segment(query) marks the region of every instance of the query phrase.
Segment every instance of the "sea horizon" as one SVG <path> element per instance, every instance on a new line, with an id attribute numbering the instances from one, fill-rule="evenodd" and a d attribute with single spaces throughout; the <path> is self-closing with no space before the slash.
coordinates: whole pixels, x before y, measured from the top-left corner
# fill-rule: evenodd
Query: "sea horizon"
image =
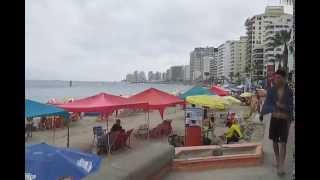
<path id="1" fill-rule="evenodd" d="M 191 88 L 191 85 L 186 85 L 177 83 L 159 83 L 155 82 L 137 83 L 131 83 L 123 81 L 112 82 L 104 81 L 72 81 L 72 86 L 70 86 L 69 81 L 61 80 L 25 80 L 25 94 L 26 98 L 37 101 L 45 103 L 49 100 L 53 98 L 60 100 L 64 100 L 67 98 L 82 98 L 92 96 L 102 92 L 117 95 L 129 96 L 145 90 L 152 87 L 164 91 L 168 93 L 176 93 L 183 92 Z"/>

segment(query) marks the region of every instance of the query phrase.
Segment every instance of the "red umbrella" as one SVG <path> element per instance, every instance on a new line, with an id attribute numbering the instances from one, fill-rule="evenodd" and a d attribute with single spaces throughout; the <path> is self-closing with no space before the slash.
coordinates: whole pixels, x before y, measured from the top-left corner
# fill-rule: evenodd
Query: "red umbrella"
<path id="1" fill-rule="evenodd" d="M 139 102 L 147 102 L 149 105 L 149 109 L 155 109 L 159 110 L 160 114 L 163 120 L 163 115 L 165 107 L 174 106 L 178 104 L 183 105 L 186 103 L 183 100 L 178 97 L 165 92 L 159 90 L 154 88 L 150 88 L 146 90 L 130 97 L 128 98 L 131 100 Z"/>
<path id="2" fill-rule="evenodd" d="M 102 93 L 89 97 L 81 99 L 78 99 L 68 103 L 62 104 L 57 105 L 57 106 L 66 110 L 70 112 L 94 112 L 109 113 L 115 111 L 113 110 L 122 109 L 133 109 L 137 108 L 146 109 L 148 108 L 148 104 L 145 102 L 139 102 L 127 99 L 122 97 L 109 94 L 105 93 Z"/>
<path id="3" fill-rule="evenodd" d="M 212 86 L 210 89 L 210 91 L 214 93 L 215 94 L 219 95 L 220 96 L 229 96 L 229 95 L 228 91 L 221 87 L 217 86 Z"/>

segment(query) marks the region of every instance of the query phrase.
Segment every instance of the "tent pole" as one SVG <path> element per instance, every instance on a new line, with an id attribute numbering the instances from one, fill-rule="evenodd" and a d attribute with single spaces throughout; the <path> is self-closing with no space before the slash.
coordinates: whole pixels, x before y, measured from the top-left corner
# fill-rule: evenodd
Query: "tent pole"
<path id="1" fill-rule="evenodd" d="M 106 119 L 107 123 L 107 134 L 108 148 L 108 154 L 109 156 L 111 151 L 110 142 L 110 135 L 109 131 L 108 124 L 109 119 L 107 115 Z"/>
<path id="2" fill-rule="evenodd" d="M 67 127 L 67 148 L 69 148 L 69 137 L 70 139 L 69 134 L 69 126 L 70 120 L 68 120 Z"/>
<path id="3" fill-rule="evenodd" d="M 109 132 L 108 123 L 109 120 L 107 116 L 106 118 L 107 128 L 107 132 Z"/>
<path id="4" fill-rule="evenodd" d="M 148 118 L 148 130 L 147 137 L 149 140 L 149 134 L 150 130 L 149 132 L 150 126 L 150 121 L 149 112 L 149 108 L 148 110 L 148 114 L 147 112 Z"/>
<path id="5" fill-rule="evenodd" d="M 55 144 L 55 117 L 53 117 L 53 128 L 54 126 L 53 135 L 53 144 Z"/>

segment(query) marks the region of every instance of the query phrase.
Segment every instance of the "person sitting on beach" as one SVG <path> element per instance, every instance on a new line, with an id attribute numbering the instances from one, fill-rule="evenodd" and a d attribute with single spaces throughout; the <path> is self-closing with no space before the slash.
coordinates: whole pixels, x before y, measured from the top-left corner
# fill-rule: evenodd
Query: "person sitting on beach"
<path id="1" fill-rule="evenodd" d="M 111 132 L 120 131 L 124 131 L 124 129 L 122 128 L 120 119 L 117 119 L 115 125 L 114 123 L 111 129 Z"/>
<path id="2" fill-rule="evenodd" d="M 227 142 L 228 145 L 231 142 L 238 142 L 242 137 L 243 139 L 243 135 L 240 129 L 240 125 L 235 121 L 231 120 L 233 121 L 228 121 L 226 124 L 226 125 L 228 128 L 228 130 L 226 134 L 225 134 Z"/>
<path id="3" fill-rule="evenodd" d="M 116 132 L 119 132 L 117 136 L 115 140 L 114 146 L 114 150 L 116 150 L 122 147 L 125 143 L 125 139 L 126 133 L 124 129 L 122 128 L 120 119 L 117 119 L 115 124 L 112 126 L 111 130 L 111 134 L 117 134 Z"/>

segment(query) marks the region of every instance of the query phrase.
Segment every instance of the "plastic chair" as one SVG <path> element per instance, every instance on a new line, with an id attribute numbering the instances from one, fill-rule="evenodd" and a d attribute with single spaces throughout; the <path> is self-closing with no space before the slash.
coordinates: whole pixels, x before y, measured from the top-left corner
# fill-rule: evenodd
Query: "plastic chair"
<path id="1" fill-rule="evenodd" d="M 168 136 L 169 135 L 172 133 L 172 128 L 171 124 L 172 120 L 165 120 L 162 124 L 162 135 Z"/>
<path id="2" fill-rule="evenodd" d="M 130 140 L 131 142 L 130 138 L 131 140 L 131 135 L 134 129 L 131 129 L 126 132 L 126 137 L 124 143 L 125 141 L 125 146 L 129 148 L 131 148 L 130 145 Z M 126 143 L 128 140 L 128 144 Z"/>
<path id="3" fill-rule="evenodd" d="M 100 154 L 102 152 L 107 152 L 107 137 L 105 136 L 98 136 L 97 138 L 97 142 L 96 146 L 98 150 L 97 153 L 98 154 Z"/>
<path id="4" fill-rule="evenodd" d="M 93 144 L 94 142 L 94 140 L 99 137 L 103 135 L 104 133 L 103 134 L 103 130 L 102 126 L 97 126 L 93 127 L 93 137 L 94 135 L 93 140 Z"/>
<path id="5" fill-rule="evenodd" d="M 153 128 L 150 132 L 150 137 L 153 138 L 160 138 L 162 135 L 162 124 L 159 124 L 157 127 Z"/>
<path id="6" fill-rule="evenodd" d="M 109 135 L 109 138 L 110 142 L 109 143 L 110 147 L 108 147 L 110 151 L 111 154 L 113 151 L 118 149 L 119 148 L 120 136 L 120 131 L 114 131 L 116 132 L 111 132 L 107 135 Z"/>
<path id="7" fill-rule="evenodd" d="M 149 129 L 148 131 L 148 126 L 147 124 L 143 124 L 141 125 L 140 125 L 138 129 L 134 132 L 134 136 L 137 137 L 142 137 L 147 138 L 148 134 Z"/>

